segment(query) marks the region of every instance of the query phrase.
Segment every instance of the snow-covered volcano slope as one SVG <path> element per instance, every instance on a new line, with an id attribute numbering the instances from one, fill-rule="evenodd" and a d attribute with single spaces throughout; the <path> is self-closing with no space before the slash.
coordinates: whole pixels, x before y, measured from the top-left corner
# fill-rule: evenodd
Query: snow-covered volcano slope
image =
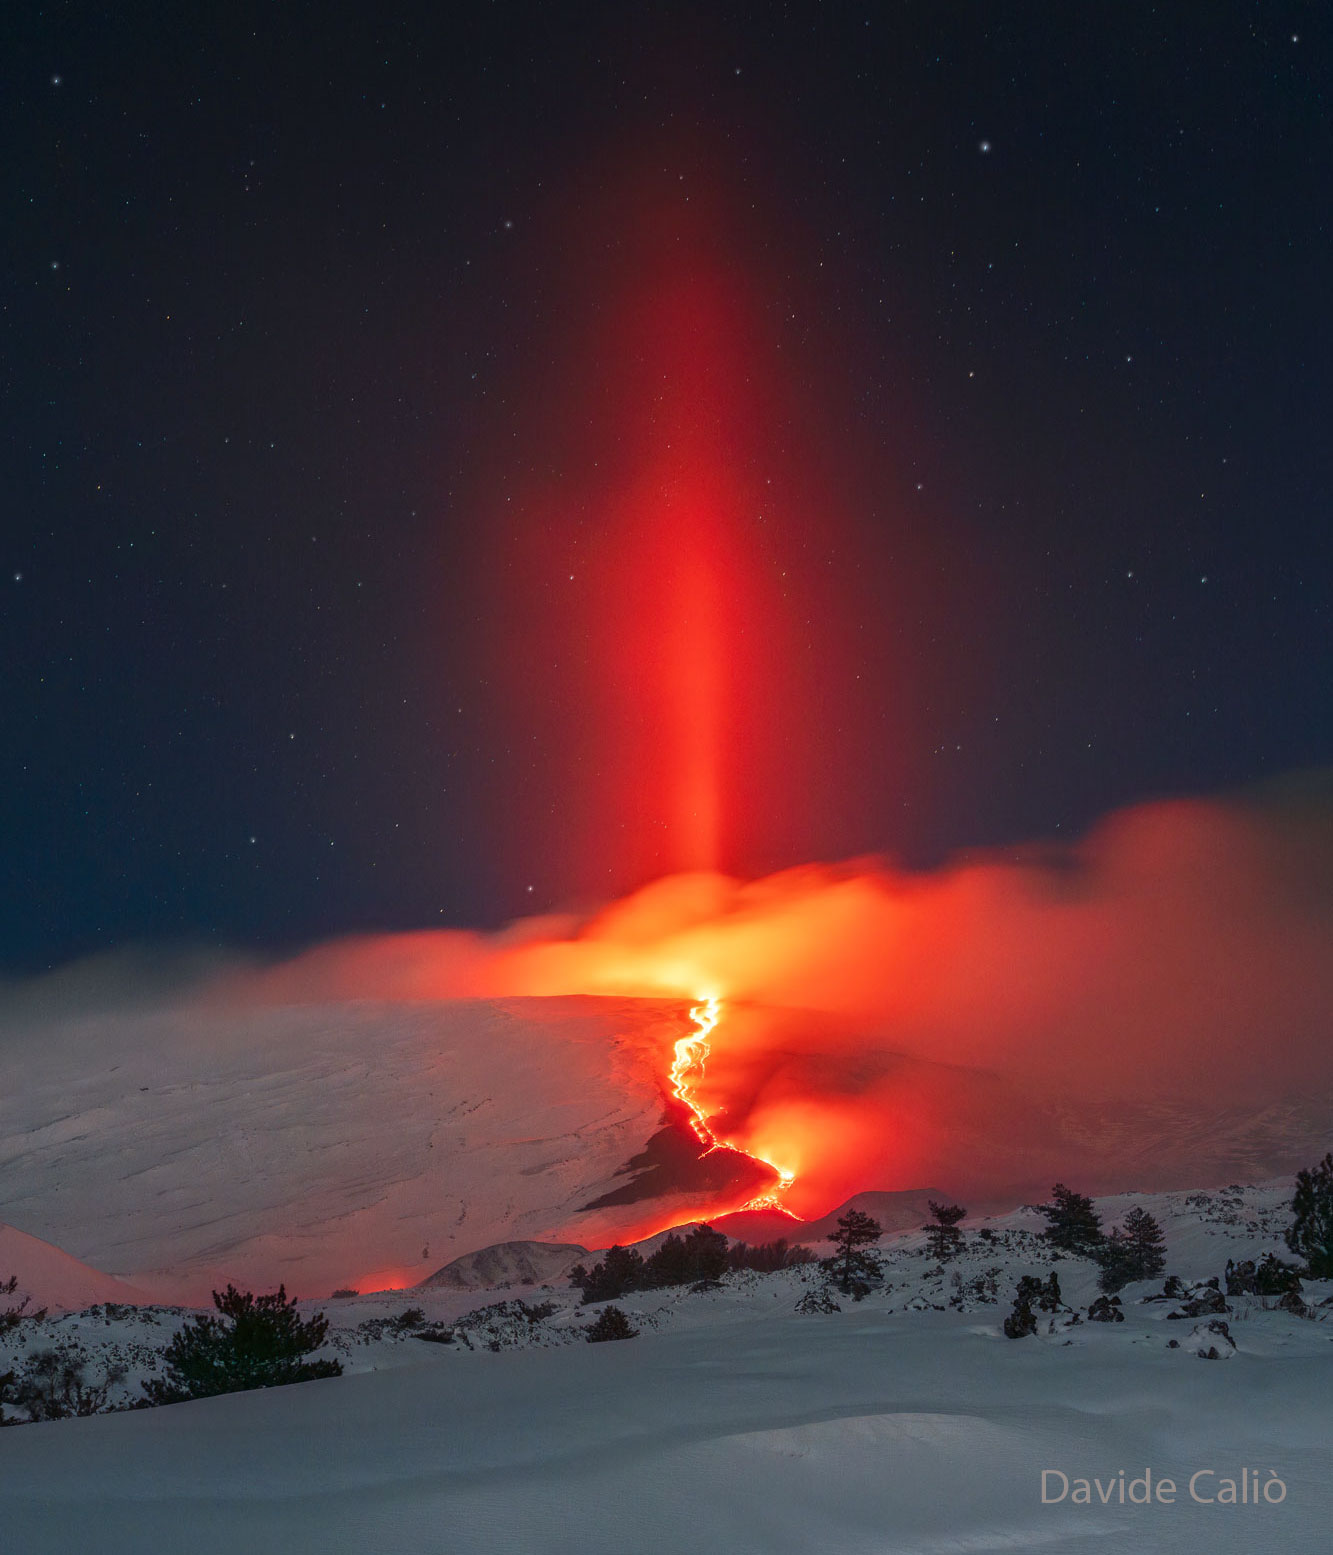
<path id="1" fill-rule="evenodd" d="M 578 998 L 315 1004 L 203 1003 L 199 997 L 165 1008 L 0 1024 L 0 1219 L 166 1301 L 200 1302 L 225 1281 L 323 1298 L 336 1288 L 410 1287 L 461 1257 L 504 1242 L 557 1241 L 597 1248 L 743 1202 L 752 1190 L 705 1189 L 688 1174 L 699 1165 L 692 1135 L 663 1130 L 663 1085 L 674 1040 L 691 1028 L 683 1002 Z M 1222 1112 L 1206 1102 L 1106 1107 L 1027 1095 L 995 1076 L 916 1061 L 903 1065 L 900 1119 L 916 1142 L 885 1177 L 847 1185 L 919 1190 L 885 1226 L 910 1226 L 936 1193 L 998 1210 L 1046 1192 L 1057 1177 L 1098 1192 L 1265 1178 L 1320 1157 L 1330 1110 L 1321 1100 Z M 809 1070 L 810 1052 L 789 1072 L 781 1066 L 822 1031 L 816 1018 L 785 1012 L 785 1049 L 773 1055 L 788 1093 Z M 779 1217 L 724 1226 L 749 1240 L 803 1233 Z M 843 1193 L 803 1206 L 821 1216 Z M 728 1050 L 719 1042 L 712 1068 L 722 1071 Z M 718 1152 L 703 1165 L 730 1170 Z"/>
<path id="2" fill-rule="evenodd" d="M 552 1239 L 578 1218 L 581 1207 L 613 1184 L 616 1171 L 661 1124 L 660 1076 L 643 1054 L 667 1050 L 681 1028 L 680 1006 L 647 1001 L 549 999 L 144 1012 L 67 1021 L 6 1047 L 7 1082 L 0 1096 L 0 1214 L 94 1267 L 128 1277 L 160 1299 L 202 1301 L 220 1280 L 320 1296 L 343 1284 L 363 1289 L 414 1284 L 454 1257 L 507 1239 Z"/>
<path id="3" fill-rule="evenodd" d="M 0 1280 L 17 1279 L 16 1298 L 27 1298 L 30 1309 L 45 1308 L 53 1312 L 76 1312 L 95 1304 L 108 1302 L 133 1304 L 150 1300 L 147 1293 L 92 1268 L 52 1245 L 9 1226 L 0 1224 Z"/>

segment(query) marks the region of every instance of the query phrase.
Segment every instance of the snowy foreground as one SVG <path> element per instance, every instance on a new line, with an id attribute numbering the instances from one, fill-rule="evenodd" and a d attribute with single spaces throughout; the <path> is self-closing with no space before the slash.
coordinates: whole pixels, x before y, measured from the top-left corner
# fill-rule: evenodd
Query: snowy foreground
<path id="1" fill-rule="evenodd" d="M 718 1289 L 642 1292 L 620 1302 L 641 1332 L 628 1342 L 586 1345 L 581 1330 L 595 1313 L 564 1285 L 405 1292 L 324 1302 L 343 1378 L 165 1408 L 9 1429 L 0 1436 L 3 1548 L 36 1552 L 314 1551 L 607 1552 L 797 1552 L 1325 1550 L 1333 1507 L 1328 1443 L 1333 1377 L 1333 1287 L 1307 1283 L 1308 1318 L 1235 1296 L 1225 1317 L 1235 1349 L 1174 1301 L 1142 1302 L 1161 1282 L 1126 1287 L 1120 1324 L 1088 1321 L 1096 1274 L 1089 1262 L 1050 1259 L 1030 1210 L 967 1225 L 966 1255 L 941 1269 L 925 1256 L 919 1233 L 886 1239 L 886 1285 L 862 1302 L 821 1313 L 823 1280 L 813 1268 L 730 1276 Z M 1137 1201 L 1160 1218 L 1171 1246 L 1168 1269 L 1188 1282 L 1222 1274 L 1224 1263 L 1278 1249 L 1289 1182 L 1252 1188 L 1098 1201 L 1109 1224 Z M 130 1367 L 122 1393 L 133 1392 L 183 1314 L 175 1309 L 101 1306 L 16 1330 L 0 1366 L 51 1343 L 82 1347 L 92 1368 L 114 1359 Z M 999 1328 L 1019 1275 L 1057 1270 L 1069 1312 L 1043 1318 L 1038 1337 L 1009 1341 Z M 1100 1482 L 1110 1502 L 1042 1504 L 1042 1470 Z M 1121 1504 L 1119 1474 L 1176 1482 L 1173 1503 Z M 411 1305 L 450 1343 L 426 1342 L 391 1320 Z M 1245 1504 L 1224 1501 L 1229 1481 L 1245 1485 Z M 1256 1481 L 1285 1500 L 1251 1502 Z"/>

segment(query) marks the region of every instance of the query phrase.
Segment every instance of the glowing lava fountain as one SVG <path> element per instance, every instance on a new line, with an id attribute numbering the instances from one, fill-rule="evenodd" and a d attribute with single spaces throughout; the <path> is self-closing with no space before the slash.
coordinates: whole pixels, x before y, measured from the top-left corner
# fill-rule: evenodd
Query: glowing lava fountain
<path id="1" fill-rule="evenodd" d="M 800 1219 L 782 1203 L 782 1197 L 796 1179 L 794 1173 L 759 1155 L 718 1137 L 709 1124 L 707 1113 L 694 1096 L 695 1084 L 702 1078 L 710 1047 L 709 1037 L 722 1019 L 721 999 L 707 995 L 689 1011 L 696 1029 L 675 1042 L 674 1057 L 669 1076 L 674 1095 L 689 1110 L 692 1128 L 700 1142 L 707 1147 L 705 1154 L 725 1148 L 759 1162 L 777 1173 L 779 1180 L 775 1187 L 745 1203 L 740 1209 L 747 1211 L 764 1210 L 778 1211 L 794 1219 Z"/>

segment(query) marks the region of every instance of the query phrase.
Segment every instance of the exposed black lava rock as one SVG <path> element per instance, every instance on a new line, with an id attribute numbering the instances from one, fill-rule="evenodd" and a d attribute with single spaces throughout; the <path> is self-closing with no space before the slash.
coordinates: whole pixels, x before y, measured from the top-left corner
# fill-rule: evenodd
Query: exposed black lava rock
<path id="1" fill-rule="evenodd" d="M 617 1171 L 617 1175 L 632 1175 L 629 1181 L 582 1206 L 588 1211 L 681 1193 L 747 1193 L 755 1196 L 775 1186 L 779 1179 L 773 1169 L 743 1153 L 724 1146 L 709 1150 L 699 1141 L 688 1124 L 681 1122 L 664 1127 L 651 1137 L 644 1148 Z"/>

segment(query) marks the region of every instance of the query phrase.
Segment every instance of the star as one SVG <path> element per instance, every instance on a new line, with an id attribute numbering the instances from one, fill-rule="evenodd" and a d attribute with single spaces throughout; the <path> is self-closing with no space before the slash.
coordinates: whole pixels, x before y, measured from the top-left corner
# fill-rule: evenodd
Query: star
<path id="1" fill-rule="evenodd" d="M 981 153 L 986 154 L 990 152 L 992 148 L 992 142 L 988 139 L 982 139 L 979 143 L 978 148 Z"/>

